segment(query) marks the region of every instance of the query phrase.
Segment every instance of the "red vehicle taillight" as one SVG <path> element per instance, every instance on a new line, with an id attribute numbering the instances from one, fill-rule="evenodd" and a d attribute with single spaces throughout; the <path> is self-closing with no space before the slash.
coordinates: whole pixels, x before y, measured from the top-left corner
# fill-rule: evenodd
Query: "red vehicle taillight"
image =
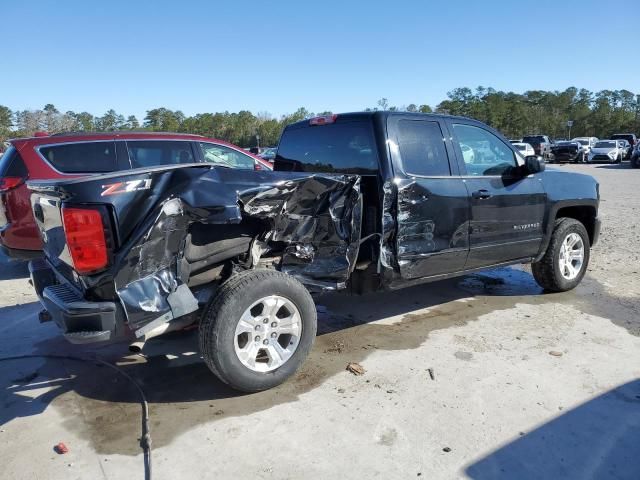
<path id="1" fill-rule="evenodd" d="M 66 240 L 73 264 L 74 269 L 81 274 L 87 274 L 102 269 L 108 265 L 108 252 L 102 213 L 97 209 L 62 207 L 62 214 L 63 223 Z"/>
<path id="2" fill-rule="evenodd" d="M 0 192 L 5 192 L 17 187 L 23 183 L 24 179 L 20 177 L 0 177 Z"/>

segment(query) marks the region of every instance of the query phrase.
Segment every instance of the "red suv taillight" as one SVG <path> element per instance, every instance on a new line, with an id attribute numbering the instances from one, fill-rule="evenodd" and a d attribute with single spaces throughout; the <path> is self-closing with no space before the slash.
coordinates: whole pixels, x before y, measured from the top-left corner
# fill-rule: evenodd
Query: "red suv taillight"
<path id="1" fill-rule="evenodd" d="M 5 192 L 17 187 L 23 183 L 24 179 L 20 177 L 0 177 L 0 192 Z"/>
<path id="2" fill-rule="evenodd" d="M 80 274 L 87 274 L 102 269 L 108 265 L 108 251 L 102 212 L 98 209 L 62 207 L 62 215 L 65 237 L 72 260 L 74 269 Z"/>

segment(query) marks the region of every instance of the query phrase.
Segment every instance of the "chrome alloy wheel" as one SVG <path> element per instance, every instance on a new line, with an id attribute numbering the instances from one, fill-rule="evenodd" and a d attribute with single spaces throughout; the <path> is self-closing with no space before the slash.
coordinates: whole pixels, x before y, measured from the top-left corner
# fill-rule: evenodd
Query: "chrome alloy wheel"
<path id="1" fill-rule="evenodd" d="M 253 371 L 264 373 L 272 371 L 282 366 L 289 360 L 296 350 L 300 341 L 302 330 L 302 320 L 298 309 L 289 299 L 276 295 L 272 295 L 260 299 L 247 308 L 239 320 L 235 330 L 234 343 L 236 355 L 243 365 Z"/>
<path id="2" fill-rule="evenodd" d="M 561 274 L 566 280 L 574 280 L 580 273 L 583 266 L 585 251 L 584 243 L 581 236 L 576 233 L 570 233 L 563 242 L 559 254 L 559 266 Z"/>

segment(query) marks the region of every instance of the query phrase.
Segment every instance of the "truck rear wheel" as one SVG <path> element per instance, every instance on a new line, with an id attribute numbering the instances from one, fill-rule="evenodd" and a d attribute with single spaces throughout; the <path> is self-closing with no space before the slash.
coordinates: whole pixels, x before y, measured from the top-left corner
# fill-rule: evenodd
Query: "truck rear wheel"
<path id="1" fill-rule="evenodd" d="M 584 225 L 575 219 L 569 218 L 561 218 L 556 221 L 550 242 L 544 257 L 538 262 L 532 264 L 532 272 L 537 283 L 546 290 L 554 292 L 561 292 L 573 289 L 580 283 L 586 271 L 590 256 L 590 240 Z"/>
<path id="2" fill-rule="evenodd" d="M 303 285 L 291 276 L 274 270 L 251 270 L 235 275 L 224 283 L 206 308 L 201 320 L 199 331 L 200 348 L 206 364 L 219 379 L 237 390 L 254 392 L 268 389 L 280 384 L 293 375 L 308 355 L 315 339 L 317 327 L 316 309 L 312 297 Z"/>

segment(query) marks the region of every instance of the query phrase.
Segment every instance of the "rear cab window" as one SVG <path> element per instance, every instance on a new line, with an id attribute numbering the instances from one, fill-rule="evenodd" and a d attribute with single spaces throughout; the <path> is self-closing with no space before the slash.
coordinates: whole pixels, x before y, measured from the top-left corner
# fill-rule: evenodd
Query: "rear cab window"
<path id="1" fill-rule="evenodd" d="M 58 172 L 70 174 L 81 173 L 105 173 L 119 170 L 116 155 L 116 147 L 114 141 L 94 141 L 92 142 L 84 142 L 42 146 L 37 149 L 41 156 Z"/>
<path id="2" fill-rule="evenodd" d="M 127 146 L 130 163 L 132 168 L 144 168 L 163 165 L 174 165 L 196 163 L 191 141 L 146 140 L 127 140 Z"/>
<path id="3" fill-rule="evenodd" d="M 342 121 L 338 120 L 334 123 L 322 125 L 296 124 L 285 129 L 279 144 L 275 161 L 275 170 L 286 171 L 297 171 L 326 173 L 377 174 L 379 169 L 372 125 L 369 121 L 364 120 Z"/>

